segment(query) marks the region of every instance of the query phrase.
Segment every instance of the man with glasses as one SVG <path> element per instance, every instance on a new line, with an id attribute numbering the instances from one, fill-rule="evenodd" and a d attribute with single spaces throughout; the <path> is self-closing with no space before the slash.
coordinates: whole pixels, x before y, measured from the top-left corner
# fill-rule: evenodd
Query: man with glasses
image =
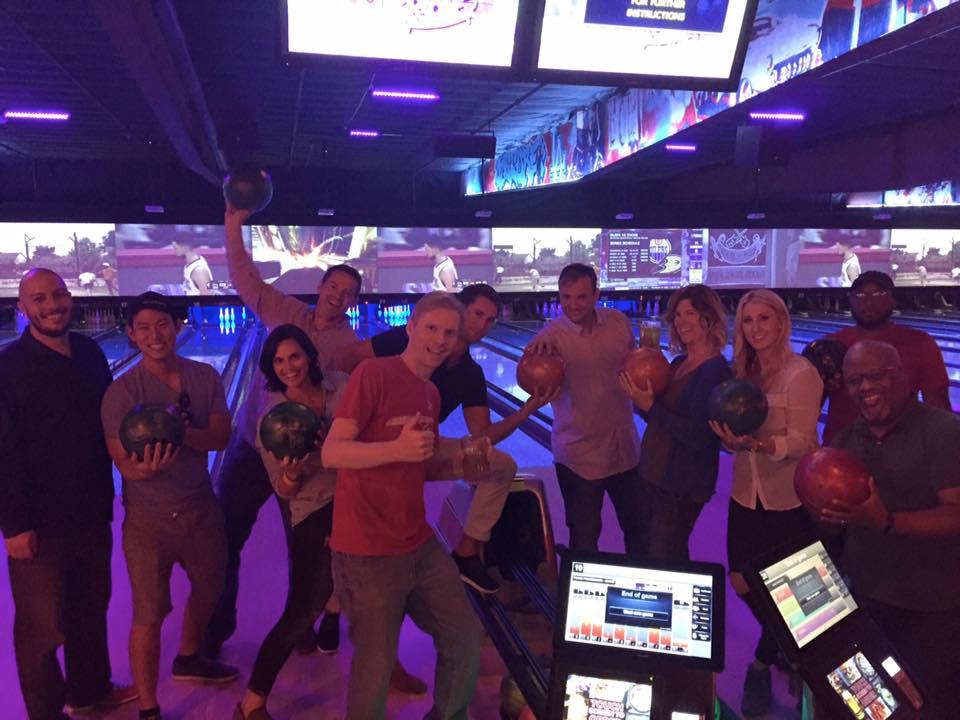
<path id="1" fill-rule="evenodd" d="M 843 329 L 831 336 L 848 348 L 863 340 L 873 340 L 889 344 L 898 350 L 912 392 L 921 394 L 923 402 L 947 410 L 951 409 L 948 393 L 949 381 L 942 355 L 934 339 L 922 330 L 893 323 L 891 319 L 895 305 L 894 296 L 894 284 L 889 275 L 878 271 L 865 271 L 855 279 L 850 289 L 850 307 L 857 325 Z M 857 416 L 857 409 L 851 397 L 843 391 L 831 393 L 823 440 L 828 445 L 836 435 L 851 424 Z"/>
<path id="2" fill-rule="evenodd" d="M 843 361 L 844 383 L 858 414 L 852 425 L 836 435 L 831 445 L 851 451 L 866 463 L 871 474 L 870 495 L 862 505 L 852 506 L 837 503 L 821 512 L 823 521 L 847 526 L 843 567 L 851 576 L 855 597 L 894 643 L 925 697 L 924 718 L 930 720 L 956 718 L 956 671 L 960 666 L 960 532 L 960 476 L 956 469 L 960 436 L 960 417 L 925 403 L 919 403 L 901 357 L 892 345 L 867 339 L 852 346 Z"/>
<path id="3" fill-rule="evenodd" d="M 206 625 L 223 590 L 226 562 L 226 539 L 223 518 L 212 489 L 208 466 L 208 453 L 225 449 L 230 438 L 231 419 L 219 373 L 212 366 L 177 355 L 176 342 L 183 320 L 162 294 L 147 292 L 134 299 L 128 306 L 127 334 L 143 355 L 140 363 L 117 379 L 106 391 L 100 412 L 108 451 L 123 478 L 123 496 L 126 513 L 123 528 L 123 548 L 130 578 L 133 604 L 133 623 L 130 635 L 130 661 L 136 687 L 140 696 L 140 720 L 161 720 L 157 694 L 162 622 L 172 609 L 169 584 L 174 563 L 182 566 L 190 581 L 190 594 L 185 606 L 178 651 L 172 667 L 173 679 L 206 683 L 227 683 L 238 675 L 237 669 L 205 657 L 199 652 Z M 159 403 L 176 408 L 187 424 L 184 443 L 179 449 L 160 443 L 145 447 L 142 458 L 125 450 L 119 437 L 121 423 L 128 412 L 141 403 Z"/>

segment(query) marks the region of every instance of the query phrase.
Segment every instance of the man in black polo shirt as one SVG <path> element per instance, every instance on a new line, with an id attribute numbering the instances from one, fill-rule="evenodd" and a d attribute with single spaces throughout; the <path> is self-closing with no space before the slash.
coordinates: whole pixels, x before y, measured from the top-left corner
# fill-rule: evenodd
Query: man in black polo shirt
<path id="1" fill-rule="evenodd" d="M 552 400 L 554 396 L 532 396 L 514 413 L 495 423 L 491 420 L 484 372 L 470 354 L 469 348 L 488 334 L 496 321 L 501 303 L 498 294 L 491 286 L 482 283 L 467 286 L 457 296 L 465 308 L 460 339 L 445 363 L 434 372 L 430 379 L 438 388 L 441 398 L 440 421 L 444 421 L 458 406 L 462 406 L 467 427 L 471 435 L 488 437 L 492 444 L 499 443 L 520 426 L 533 412 Z M 479 554 L 504 506 L 517 466 L 510 456 L 500 451 L 493 451 L 491 481 L 478 484 L 466 521 L 465 534 L 454 549 L 453 555 L 463 580 L 482 593 L 495 593 L 500 587 L 487 573 Z M 365 358 L 400 355 L 408 344 L 406 327 L 400 326 L 358 343 L 344 354 L 341 367 L 349 373 Z"/>
<path id="2" fill-rule="evenodd" d="M 114 493 L 111 465 L 99 416 L 100 402 L 112 378 L 106 359 L 96 342 L 69 330 L 73 300 L 62 279 L 51 270 L 32 269 L 19 284 L 19 308 L 31 321 L 23 336 L 0 352 L 0 523 L 8 555 L 10 584 L 15 606 L 14 645 L 21 690 L 30 720 L 61 719 L 65 703 L 72 711 L 117 705 L 136 700 L 135 690 L 112 686 L 107 644 L 106 614 L 111 591 L 110 563 L 112 544 L 111 524 Z M 64 647 L 65 679 L 56 655 L 60 644 Z"/>
<path id="3" fill-rule="evenodd" d="M 843 368 L 845 383 L 860 415 L 831 445 L 849 450 L 865 461 L 873 477 L 870 497 L 860 506 L 837 505 L 823 512 L 825 520 L 848 525 L 843 566 L 850 575 L 856 596 L 901 652 L 925 697 L 924 720 L 956 719 L 957 670 L 960 666 L 960 473 L 956 472 L 960 439 L 960 417 L 916 399 L 896 348 L 878 341 L 860 341 L 847 352 Z"/>

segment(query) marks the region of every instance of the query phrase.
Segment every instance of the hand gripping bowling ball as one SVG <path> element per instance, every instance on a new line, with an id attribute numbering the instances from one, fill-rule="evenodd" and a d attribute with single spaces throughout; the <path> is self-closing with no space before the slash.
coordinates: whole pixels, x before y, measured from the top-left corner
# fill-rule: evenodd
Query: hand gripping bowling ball
<path id="1" fill-rule="evenodd" d="M 280 459 L 287 458 L 301 459 L 316 449 L 317 436 L 320 431 L 327 429 L 322 419 L 310 408 L 298 402 L 287 401 L 278 404 L 263 417 L 260 427 L 260 439 L 264 448 Z"/>
<path id="2" fill-rule="evenodd" d="M 254 167 L 246 166 L 237 169 L 225 176 L 223 186 L 223 194 L 228 203 L 237 209 L 248 210 L 258 212 L 264 209 L 271 201 L 273 194 L 273 187 L 270 175 L 264 170 Z"/>
<path id="3" fill-rule="evenodd" d="M 807 344 L 802 352 L 803 357 L 812 363 L 817 370 L 824 384 L 824 390 L 827 396 L 843 390 L 843 384 L 842 367 L 847 348 L 838 341 L 830 339 L 817 339 Z"/>
<path id="4" fill-rule="evenodd" d="M 557 356 L 553 355 L 525 353 L 517 366 L 516 375 L 518 385 L 529 394 L 534 395 L 538 392 L 545 393 L 563 385 L 565 375 L 563 361 Z"/>
<path id="5" fill-rule="evenodd" d="M 726 424 L 734 435 L 741 436 L 750 435 L 760 428 L 766 420 L 768 409 L 766 396 L 756 384 L 746 380 L 735 378 L 723 382 L 713 388 L 708 398 L 708 418 L 717 422 Z"/>
<path id="6" fill-rule="evenodd" d="M 629 354 L 622 368 L 638 387 L 644 388 L 648 379 L 655 395 L 661 394 L 667 387 L 670 381 L 671 371 L 669 363 L 665 357 L 659 350 L 648 347 L 640 347 Z"/>
<path id="7" fill-rule="evenodd" d="M 136 406 L 126 414 L 120 425 L 119 438 L 125 451 L 134 454 L 139 460 L 143 460 L 145 446 L 159 443 L 170 444 L 177 448 L 182 445 L 185 435 L 185 422 L 176 408 L 159 403 L 144 403 Z"/>
<path id="8" fill-rule="evenodd" d="M 850 505 L 859 505 L 869 497 L 869 470 L 860 458 L 848 451 L 837 448 L 820 448 L 804 456 L 799 462 L 795 470 L 794 479 L 795 489 L 800 500 L 810 509 L 816 512 L 831 507 L 833 501 L 837 500 Z"/>

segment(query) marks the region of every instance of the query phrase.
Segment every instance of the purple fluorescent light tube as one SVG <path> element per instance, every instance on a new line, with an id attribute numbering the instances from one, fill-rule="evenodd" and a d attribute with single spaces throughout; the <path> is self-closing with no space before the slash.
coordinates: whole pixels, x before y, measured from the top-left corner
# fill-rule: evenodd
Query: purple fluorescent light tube
<path id="1" fill-rule="evenodd" d="M 768 111 L 749 112 L 750 118 L 754 120 L 776 121 L 783 122 L 803 122 L 806 118 L 805 113 L 799 112 L 777 111 L 778 112 Z"/>
<path id="2" fill-rule="evenodd" d="M 376 130 L 364 129 L 351 129 L 348 136 L 358 138 L 376 138 L 380 136 L 380 132 Z"/>
<path id="3" fill-rule="evenodd" d="M 371 91 L 372 97 L 381 99 L 400 100 L 421 101 L 428 102 L 437 101 L 441 98 L 436 92 L 429 91 L 399 90 L 395 89 L 375 89 Z"/>
<path id="4" fill-rule="evenodd" d="M 746 215 L 746 219 L 751 221 L 756 220 L 762 220 L 766 218 L 766 213 L 758 211 L 756 212 L 751 212 Z"/>
<path id="5" fill-rule="evenodd" d="M 665 150 L 669 152 L 681 152 L 692 153 L 697 151 L 697 145 L 690 143 L 667 143 L 665 146 Z"/>
<path id="6" fill-rule="evenodd" d="M 24 109 L 9 109 L 4 112 L 3 117 L 7 120 L 28 120 L 61 122 L 68 121 L 71 117 L 69 112 L 54 110 Z"/>

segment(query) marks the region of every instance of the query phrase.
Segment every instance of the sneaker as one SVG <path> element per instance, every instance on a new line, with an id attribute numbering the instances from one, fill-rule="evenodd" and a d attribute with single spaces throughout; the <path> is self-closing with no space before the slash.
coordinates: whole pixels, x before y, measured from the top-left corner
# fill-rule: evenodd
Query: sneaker
<path id="1" fill-rule="evenodd" d="M 92 704 L 84 706 L 76 706 L 69 703 L 66 706 L 66 710 L 69 715 L 82 715 L 102 711 L 108 711 L 120 706 L 133 702 L 139 698 L 139 694 L 134 686 L 122 686 L 112 685 L 110 690 L 101 698 Z"/>
<path id="2" fill-rule="evenodd" d="M 499 584 L 489 576 L 479 555 L 460 556 L 453 552 L 452 557 L 457 565 L 460 577 L 464 582 L 482 594 L 493 594 L 500 589 Z"/>
<path id="3" fill-rule="evenodd" d="M 427 692 L 427 684 L 421 679 L 411 674 L 397 661 L 394 666 L 390 681 L 390 689 L 401 693 L 413 695 L 421 695 Z"/>
<path id="4" fill-rule="evenodd" d="M 334 654 L 338 651 L 340 642 L 340 613 L 327 613 L 324 616 L 317 629 L 316 636 L 316 644 L 318 649 L 325 654 Z"/>
<path id="5" fill-rule="evenodd" d="M 173 661 L 172 670 L 173 679 L 180 681 L 190 681 L 210 684 L 227 683 L 238 677 L 239 673 L 237 668 L 205 657 L 199 654 L 187 655 L 177 655 Z"/>
<path id="6" fill-rule="evenodd" d="M 748 666 L 744 684 L 741 711 L 745 717 L 754 717 L 762 715 L 769 711 L 772 701 L 772 680 L 769 666 L 761 666 L 756 663 L 752 663 Z"/>

